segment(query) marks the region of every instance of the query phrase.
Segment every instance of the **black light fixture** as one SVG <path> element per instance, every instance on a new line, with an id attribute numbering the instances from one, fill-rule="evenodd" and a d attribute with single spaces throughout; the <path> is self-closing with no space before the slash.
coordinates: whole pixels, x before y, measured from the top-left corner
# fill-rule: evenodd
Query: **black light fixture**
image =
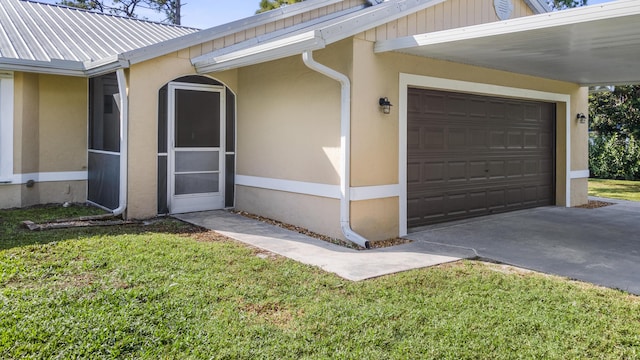
<path id="1" fill-rule="evenodd" d="M 586 121 L 586 115 L 585 117 L 584 113 L 578 113 L 577 116 L 577 120 L 580 124 L 584 124 Z"/>
<path id="2" fill-rule="evenodd" d="M 390 114 L 391 108 L 392 105 L 387 97 L 381 97 L 379 100 L 379 105 L 381 108 L 384 114 Z"/>

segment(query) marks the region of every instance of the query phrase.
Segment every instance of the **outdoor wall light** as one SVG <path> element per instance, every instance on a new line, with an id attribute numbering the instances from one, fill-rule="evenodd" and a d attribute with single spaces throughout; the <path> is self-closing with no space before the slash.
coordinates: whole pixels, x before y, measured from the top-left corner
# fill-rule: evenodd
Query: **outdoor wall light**
<path id="1" fill-rule="evenodd" d="M 577 116 L 577 120 L 580 124 L 584 124 L 586 121 L 586 115 L 585 117 L 584 113 L 578 113 Z"/>
<path id="2" fill-rule="evenodd" d="M 392 105 L 387 97 L 381 97 L 379 100 L 379 105 L 381 108 L 384 114 L 390 114 L 391 108 Z"/>

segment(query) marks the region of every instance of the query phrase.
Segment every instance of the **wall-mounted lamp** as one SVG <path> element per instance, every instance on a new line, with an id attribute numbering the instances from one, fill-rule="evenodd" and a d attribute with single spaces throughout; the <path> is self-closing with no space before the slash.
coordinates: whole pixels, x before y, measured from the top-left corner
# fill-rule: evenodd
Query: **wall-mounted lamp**
<path id="1" fill-rule="evenodd" d="M 586 121 L 586 115 L 585 117 L 584 113 L 579 113 L 578 112 L 576 120 L 577 118 L 577 120 L 580 124 L 584 124 Z"/>
<path id="2" fill-rule="evenodd" d="M 379 105 L 381 108 L 384 114 L 390 114 L 391 108 L 392 105 L 387 97 L 381 97 L 379 100 Z"/>

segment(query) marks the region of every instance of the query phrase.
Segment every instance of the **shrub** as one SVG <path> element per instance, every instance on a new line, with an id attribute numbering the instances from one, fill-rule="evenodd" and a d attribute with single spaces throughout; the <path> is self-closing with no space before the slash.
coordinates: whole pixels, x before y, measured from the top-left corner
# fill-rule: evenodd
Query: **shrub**
<path id="1" fill-rule="evenodd" d="M 640 180 L 640 144 L 632 137 L 626 138 L 617 134 L 613 134 L 608 136 L 596 135 L 591 137 L 589 151 L 589 167 L 591 172 L 591 176 L 596 178 L 630 180 Z"/>

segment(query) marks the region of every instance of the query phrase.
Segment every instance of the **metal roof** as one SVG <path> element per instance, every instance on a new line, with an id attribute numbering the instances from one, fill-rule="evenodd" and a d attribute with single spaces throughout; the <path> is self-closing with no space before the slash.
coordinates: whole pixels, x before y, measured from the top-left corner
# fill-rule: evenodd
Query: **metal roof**
<path id="1" fill-rule="evenodd" d="M 21 0 L 0 0 L 0 68 L 19 69 L 31 67 L 58 69 L 73 75 L 104 63 L 112 62 L 119 54 L 149 46 L 197 32 L 197 29 L 128 18 L 82 10 L 68 7 Z"/>
<path id="2" fill-rule="evenodd" d="M 418 35 L 377 42 L 373 50 L 378 53 L 392 51 L 474 65 L 501 70 L 576 83 L 583 85 L 599 85 L 640 83 L 640 73 L 638 69 L 638 59 L 640 52 L 640 0 L 620 0 L 613 2 L 492 23 Z"/>

